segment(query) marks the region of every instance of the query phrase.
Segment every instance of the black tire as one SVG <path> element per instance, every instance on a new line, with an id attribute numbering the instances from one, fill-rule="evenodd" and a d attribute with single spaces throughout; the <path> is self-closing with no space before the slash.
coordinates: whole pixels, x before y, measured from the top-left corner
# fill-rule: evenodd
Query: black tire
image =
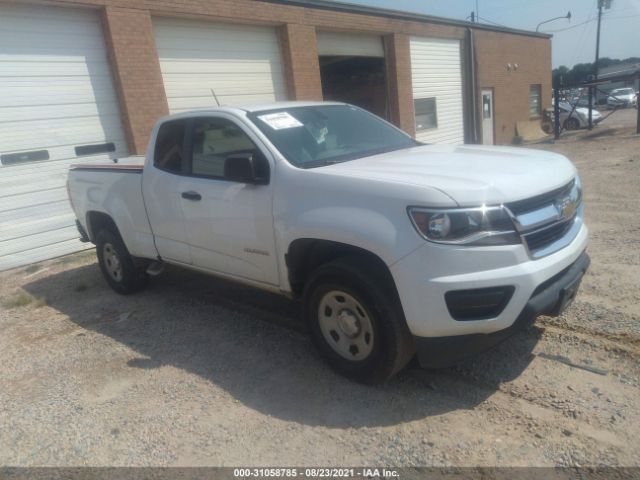
<path id="1" fill-rule="evenodd" d="M 363 257 L 346 257 L 335 260 L 320 267 L 313 273 L 306 285 L 303 299 L 305 316 L 314 342 L 322 355 L 335 371 L 353 380 L 368 384 L 378 384 L 386 381 L 406 366 L 416 353 L 412 337 L 406 324 L 400 303 L 388 272 L 382 272 L 380 268 L 372 267 L 372 261 Z M 328 326 L 321 326 L 320 311 L 320 303 L 336 292 L 343 292 L 363 308 L 362 316 L 357 308 L 351 317 L 355 319 L 360 336 L 365 334 L 361 324 L 362 320 L 373 329 L 369 336 L 371 343 L 366 343 L 365 348 L 371 350 L 363 358 L 354 360 L 345 358 L 338 350 L 338 342 L 344 340 L 348 343 L 352 341 L 348 335 L 338 339 L 333 335 L 343 335 L 344 331 L 338 330 L 341 326 L 330 331 L 334 345 L 332 346 L 323 332 L 323 327 L 326 333 Z M 350 345 L 350 353 L 356 355 L 351 350 L 355 345 Z M 365 341 L 366 335 L 359 342 Z"/>
<path id="2" fill-rule="evenodd" d="M 122 295 L 135 293 L 145 288 L 148 282 L 148 276 L 142 267 L 137 266 L 133 258 L 129 253 L 119 234 L 109 229 L 103 229 L 96 235 L 96 251 L 99 265 L 104 277 L 113 290 Z M 114 259 L 120 268 L 114 268 Z M 120 273 L 116 275 L 113 271 L 119 271 Z"/>
<path id="3" fill-rule="evenodd" d="M 580 127 L 579 121 L 574 118 L 570 118 L 565 121 L 565 129 L 568 130 L 578 130 Z"/>

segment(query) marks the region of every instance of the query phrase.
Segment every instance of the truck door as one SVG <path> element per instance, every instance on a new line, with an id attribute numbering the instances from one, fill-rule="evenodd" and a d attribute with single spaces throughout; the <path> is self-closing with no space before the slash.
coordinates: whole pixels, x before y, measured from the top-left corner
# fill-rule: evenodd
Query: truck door
<path id="1" fill-rule="evenodd" d="M 186 171 L 185 143 L 187 128 L 187 119 L 180 119 L 166 122 L 161 125 L 158 132 L 152 161 L 148 161 L 143 172 L 143 194 L 145 205 L 154 236 L 156 247 L 161 258 L 187 264 L 191 263 L 190 251 L 187 238 L 184 215 L 182 209 L 182 191 L 180 183 L 182 176 Z"/>
<path id="2" fill-rule="evenodd" d="M 275 285 L 279 284 L 272 211 L 272 184 L 256 185 L 229 181 L 224 178 L 224 164 L 227 156 L 250 153 L 268 171 L 273 169 L 273 160 L 267 149 L 258 147 L 261 143 L 250 130 L 246 129 L 230 115 L 222 114 L 192 118 L 189 124 L 187 159 L 188 176 L 183 177 L 181 184 L 182 196 L 181 202 L 193 264 L 201 268 L 263 283 Z"/>

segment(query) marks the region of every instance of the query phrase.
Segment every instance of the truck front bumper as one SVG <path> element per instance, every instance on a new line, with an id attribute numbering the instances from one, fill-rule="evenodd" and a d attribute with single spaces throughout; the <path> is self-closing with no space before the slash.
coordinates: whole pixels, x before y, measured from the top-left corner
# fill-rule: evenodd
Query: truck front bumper
<path id="1" fill-rule="evenodd" d="M 428 363 L 424 354 L 418 356 L 430 365 L 451 364 L 450 356 L 463 357 L 490 347 L 542 313 L 553 314 L 561 292 L 573 278 L 573 271 L 584 272 L 589 262 L 586 250 L 588 239 L 587 227 L 582 224 L 577 234 L 569 244 L 554 253 L 538 259 L 531 258 L 524 244 L 489 247 L 446 246 L 428 242 L 389 267 L 394 278 L 407 324 L 418 349 L 424 351 L 431 349 L 440 353 L 428 353 L 434 361 Z M 442 361 L 438 360 L 438 354 L 443 355 Z"/>
<path id="2" fill-rule="evenodd" d="M 534 292 L 512 325 L 504 329 L 488 334 L 473 334 L 439 337 L 425 337 L 413 336 L 420 365 L 425 368 L 442 368 L 451 366 L 472 355 L 488 350 L 522 329 L 532 324 L 539 315 L 558 316 L 571 303 L 577 292 L 580 282 L 590 263 L 590 258 L 584 251 L 575 262 L 565 269 L 539 286 Z"/>

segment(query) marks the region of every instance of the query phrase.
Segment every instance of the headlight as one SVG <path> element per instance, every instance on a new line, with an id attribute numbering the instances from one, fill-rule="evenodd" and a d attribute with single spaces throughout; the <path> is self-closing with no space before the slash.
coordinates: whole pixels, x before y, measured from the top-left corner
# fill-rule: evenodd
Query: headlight
<path id="1" fill-rule="evenodd" d="M 433 209 L 414 207 L 408 209 L 410 217 L 418 233 L 426 239 L 436 243 L 460 245 L 501 245 L 521 243 L 520 237 L 516 232 L 512 221 L 506 210 L 500 206 L 494 207 L 483 207 L 467 209 Z"/>
<path id="2" fill-rule="evenodd" d="M 576 174 L 574 182 L 574 184 L 570 193 L 570 198 L 571 196 L 572 201 L 578 204 L 582 201 L 582 186 L 580 177 Z"/>

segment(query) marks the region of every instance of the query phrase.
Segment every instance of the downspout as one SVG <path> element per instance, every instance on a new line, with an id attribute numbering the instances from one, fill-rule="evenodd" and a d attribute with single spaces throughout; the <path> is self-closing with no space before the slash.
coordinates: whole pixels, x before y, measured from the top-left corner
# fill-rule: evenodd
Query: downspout
<path id="1" fill-rule="evenodd" d="M 469 74 L 468 91 L 468 98 L 470 98 L 470 106 L 468 109 L 470 116 L 470 120 L 467 124 L 470 125 L 470 133 L 469 142 L 475 144 L 479 143 L 478 124 L 478 113 L 477 90 L 476 69 L 475 46 L 475 42 L 473 29 L 469 27 L 466 28 L 467 58 L 467 70 Z"/>

